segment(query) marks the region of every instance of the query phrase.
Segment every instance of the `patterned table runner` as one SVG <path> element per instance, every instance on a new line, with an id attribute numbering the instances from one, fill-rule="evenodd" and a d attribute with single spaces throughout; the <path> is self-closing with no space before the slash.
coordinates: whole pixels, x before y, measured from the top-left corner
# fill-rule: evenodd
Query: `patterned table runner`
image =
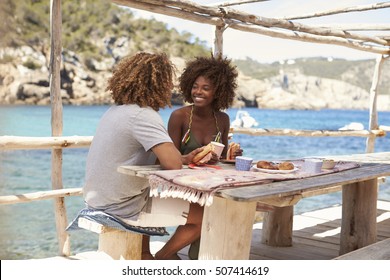
<path id="1" fill-rule="evenodd" d="M 208 206 L 212 204 L 213 200 L 213 196 L 215 192 L 224 189 L 268 183 L 274 181 L 290 180 L 316 176 L 332 173 L 359 167 L 359 163 L 349 162 L 338 162 L 332 170 L 323 170 L 319 173 L 315 174 L 307 174 L 302 170 L 303 160 L 290 161 L 299 169 L 292 173 L 285 173 L 281 174 L 277 173 L 273 174 L 262 172 L 227 170 L 220 170 L 208 168 L 202 169 L 161 170 L 153 172 L 149 177 L 149 181 L 151 189 L 150 195 L 163 198 L 166 197 L 180 198 L 190 202 Z"/>

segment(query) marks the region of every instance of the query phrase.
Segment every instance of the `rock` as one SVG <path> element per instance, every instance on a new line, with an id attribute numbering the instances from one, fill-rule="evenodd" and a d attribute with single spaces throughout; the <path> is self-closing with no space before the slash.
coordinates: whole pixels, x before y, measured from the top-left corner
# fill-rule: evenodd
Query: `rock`
<path id="1" fill-rule="evenodd" d="M 288 110 L 294 109 L 301 110 L 315 110 L 324 108 L 333 109 L 369 109 L 369 93 L 362 89 L 342 81 L 315 77 L 301 74 L 298 69 L 280 74 L 264 80 L 254 79 L 245 75 L 239 71 L 237 94 L 233 104 L 234 108 L 249 107 Z M 18 50 L 0 51 L 0 55 L 15 55 L 16 57 L 14 61 L 0 65 L 0 104 L 50 104 L 49 73 L 44 64 L 44 57 L 36 53 L 30 48 L 25 48 Z M 126 49 L 126 44 L 119 39 L 106 42 L 106 48 L 112 48 L 112 57 L 103 62 L 89 61 L 95 70 L 94 72 L 83 67 L 77 54 L 68 51 L 64 52 L 64 59 L 61 69 L 61 96 L 64 104 L 87 105 L 112 104 L 111 96 L 105 91 L 107 79 L 111 76 L 110 70 L 115 61 Z M 33 57 L 36 65 L 43 64 L 33 70 L 23 66 L 23 60 L 17 58 L 27 55 Z M 378 110 L 390 110 L 390 96 L 378 96 Z M 177 78 L 185 66 L 185 59 L 175 57 L 171 59 L 177 69 Z M 183 104 L 180 94 L 173 94 L 172 103 L 178 105 Z"/>

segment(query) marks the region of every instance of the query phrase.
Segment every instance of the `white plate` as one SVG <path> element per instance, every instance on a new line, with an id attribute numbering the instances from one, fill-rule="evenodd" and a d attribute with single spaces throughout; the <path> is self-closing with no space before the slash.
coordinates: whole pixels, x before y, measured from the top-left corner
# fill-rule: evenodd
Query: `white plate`
<path id="1" fill-rule="evenodd" d="M 265 169 L 259 168 L 255 166 L 252 166 L 251 171 L 262 172 L 274 174 L 283 174 L 292 173 L 298 170 L 297 166 L 296 168 L 295 166 L 294 169 L 290 170 L 281 170 Z"/>

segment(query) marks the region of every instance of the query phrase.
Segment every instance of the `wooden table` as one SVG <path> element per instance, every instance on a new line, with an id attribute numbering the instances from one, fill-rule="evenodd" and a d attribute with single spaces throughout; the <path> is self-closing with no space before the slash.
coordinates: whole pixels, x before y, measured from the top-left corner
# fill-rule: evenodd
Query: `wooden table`
<path id="1" fill-rule="evenodd" d="M 203 221 L 199 259 L 249 259 L 252 231 L 257 201 L 275 206 L 275 210 L 268 213 L 265 217 L 263 224 L 262 242 L 274 246 L 292 246 L 292 230 L 293 206 L 303 197 L 329 193 L 342 189 L 342 222 L 340 238 L 340 255 L 376 242 L 377 231 L 376 222 L 378 183 L 378 177 L 390 176 L 390 152 L 385 153 L 377 153 L 326 157 L 338 160 L 359 162 L 361 167 L 336 173 L 300 179 L 262 184 L 238 188 L 221 190 L 215 194 L 213 204 L 205 208 Z M 148 177 L 151 171 L 160 170 L 159 166 L 120 166 L 117 171 L 133 176 Z M 234 168 L 234 165 L 223 165 L 225 169 Z"/>

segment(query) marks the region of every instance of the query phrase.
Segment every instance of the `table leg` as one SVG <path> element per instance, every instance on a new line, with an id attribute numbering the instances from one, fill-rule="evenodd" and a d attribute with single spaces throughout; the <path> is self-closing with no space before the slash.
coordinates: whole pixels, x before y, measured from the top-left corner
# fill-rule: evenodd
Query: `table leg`
<path id="1" fill-rule="evenodd" d="M 211 206 L 205 207 L 202 226 L 201 239 L 199 255 L 199 259 L 229 260 L 249 259 L 250 248 L 251 244 L 253 226 L 256 208 L 256 202 L 239 202 L 218 197 L 214 197 L 214 200 Z"/>
<path id="2" fill-rule="evenodd" d="M 293 217 L 293 206 L 286 206 L 284 207 L 277 207 L 272 211 L 266 212 L 263 219 L 263 225 L 262 229 L 261 242 L 270 246 L 285 247 L 292 246 Z"/>
<path id="3" fill-rule="evenodd" d="M 377 179 L 374 179 L 350 184 L 342 186 L 342 220 L 340 238 L 340 255 L 344 254 L 349 252 L 376 242 L 377 234 L 377 225 L 376 221 L 377 211 L 377 202 L 378 188 Z"/>

